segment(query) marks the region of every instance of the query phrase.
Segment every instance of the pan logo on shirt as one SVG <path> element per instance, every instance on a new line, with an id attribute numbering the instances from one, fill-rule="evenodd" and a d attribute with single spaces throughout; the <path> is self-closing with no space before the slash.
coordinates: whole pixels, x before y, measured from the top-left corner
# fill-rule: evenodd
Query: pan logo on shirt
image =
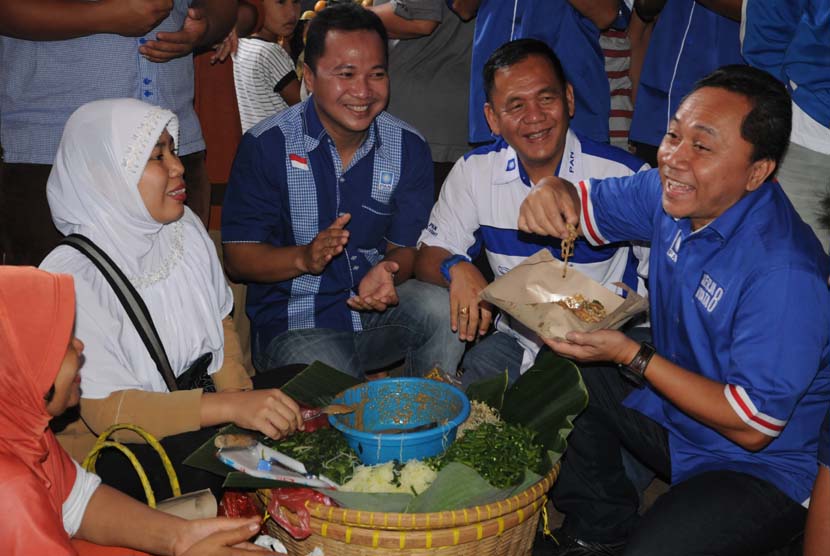
<path id="1" fill-rule="evenodd" d="M 507 163 L 505 171 L 512 171 L 516 169 L 516 162 L 515 158 L 511 158 Z"/>
<path id="2" fill-rule="evenodd" d="M 438 232 L 438 226 L 431 222 L 428 225 L 427 230 L 431 235 L 436 236 L 437 236 Z"/>
<path id="3" fill-rule="evenodd" d="M 724 291 L 711 277 L 708 273 L 703 273 L 694 298 L 701 303 L 707 312 L 711 313 L 715 309 L 723 295 Z"/>
<path id="4" fill-rule="evenodd" d="M 387 191 L 391 191 L 393 187 L 394 177 L 393 172 L 384 171 L 380 173 L 379 189 Z"/>
<path id="5" fill-rule="evenodd" d="M 573 174 L 575 170 L 575 153 L 572 151 L 570 151 L 568 159 L 568 169 L 569 173 Z"/>
<path id="6" fill-rule="evenodd" d="M 676 234 L 667 251 L 667 255 L 671 261 L 676 263 L 682 240 L 682 233 L 679 229 Z"/>
<path id="7" fill-rule="evenodd" d="M 309 171 L 308 163 L 308 159 L 293 153 L 289 153 L 289 160 L 292 167 L 300 170 Z"/>

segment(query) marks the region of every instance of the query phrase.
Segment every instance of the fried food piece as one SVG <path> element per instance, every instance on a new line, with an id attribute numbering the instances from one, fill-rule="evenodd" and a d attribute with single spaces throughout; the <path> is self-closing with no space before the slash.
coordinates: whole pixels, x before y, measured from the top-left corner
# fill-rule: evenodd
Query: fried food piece
<path id="1" fill-rule="evenodd" d="M 253 446 L 257 444 L 257 440 L 253 435 L 245 434 L 219 434 L 214 440 L 214 444 L 216 448 L 245 448 Z"/>
<path id="2" fill-rule="evenodd" d="M 573 255 L 573 245 L 578 236 L 576 228 L 571 224 L 567 224 L 567 227 L 569 234 L 567 238 L 561 240 L 561 257 L 564 264 L 562 278 L 565 278 L 567 273 L 567 266 L 569 258 Z"/>
<path id="3" fill-rule="evenodd" d="M 607 312 L 603 304 L 598 300 L 587 300 L 580 293 L 573 296 L 564 298 L 556 302 L 560 306 L 569 310 L 582 321 L 590 323 L 596 323 L 601 321 L 607 316 Z"/>

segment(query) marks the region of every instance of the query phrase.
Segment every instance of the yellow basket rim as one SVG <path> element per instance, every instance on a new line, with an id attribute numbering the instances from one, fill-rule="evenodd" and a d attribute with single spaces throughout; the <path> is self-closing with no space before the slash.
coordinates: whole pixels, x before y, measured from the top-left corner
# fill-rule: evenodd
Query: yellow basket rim
<path id="1" fill-rule="evenodd" d="M 401 531 L 428 530 L 432 528 L 457 527 L 476 524 L 483 521 L 495 519 L 530 505 L 535 501 L 545 496 L 558 476 L 560 465 L 558 461 L 544 477 L 523 491 L 509 498 L 491 503 L 457 510 L 423 513 L 377 512 L 330 506 L 310 501 L 307 505 L 311 517 L 325 522 L 352 527 L 366 527 L 389 531 Z"/>

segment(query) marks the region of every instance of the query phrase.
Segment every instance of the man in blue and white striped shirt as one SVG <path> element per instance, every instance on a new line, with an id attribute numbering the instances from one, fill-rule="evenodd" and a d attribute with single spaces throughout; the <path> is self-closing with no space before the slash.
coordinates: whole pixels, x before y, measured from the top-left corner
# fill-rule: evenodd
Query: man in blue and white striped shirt
<path id="1" fill-rule="evenodd" d="M 547 248 L 559 259 L 559 241 L 523 234 L 517 230 L 518 210 L 534 184 L 544 177 L 554 175 L 577 179 L 630 175 L 648 166 L 622 149 L 592 141 L 568 128 L 575 107 L 573 89 L 565 79 L 560 61 L 546 44 L 534 39 L 522 39 L 505 44 L 493 53 L 484 68 L 484 82 L 488 100 L 484 113 L 493 132 L 500 136 L 494 144 L 475 149 L 457 162 L 445 182 L 426 229 L 421 233 L 416 273 L 421 280 L 449 287 L 451 318 L 461 340 L 471 341 L 488 331 L 492 308 L 478 302 L 477 293 L 487 285 L 484 276 L 470 261 L 483 247 L 495 276 L 501 276 L 539 249 Z M 465 355 L 463 382 L 467 384 L 507 369 L 511 382 L 530 367 L 542 343 L 539 337 L 503 313 L 496 321 L 496 333 L 483 340 Z M 612 283 L 622 282 L 643 294 L 645 269 L 637 267 L 647 260 L 647 248 L 620 244 L 597 249 L 578 239 L 570 265 L 609 288 L 622 294 Z"/>

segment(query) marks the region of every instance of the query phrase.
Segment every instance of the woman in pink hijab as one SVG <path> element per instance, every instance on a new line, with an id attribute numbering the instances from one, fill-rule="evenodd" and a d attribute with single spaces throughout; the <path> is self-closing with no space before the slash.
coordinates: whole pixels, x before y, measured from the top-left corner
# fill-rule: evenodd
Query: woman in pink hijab
<path id="1" fill-rule="evenodd" d="M 251 556 L 252 545 L 239 545 L 259 529 L 256 521 L 218 518 L 206 520 L 188 521 L 159 512 L 101 483 L 97 476 L 80 468 L 59 445 L 48 426 L 50 419 L 78 402 L 80 395 L 79 369 L 82 362 L 83 343 L 73 336 L 75 304 L 72 278 L 23 267 L 0 266 L 0 432 L 0 538 L 0 545 L 5 556 L 41 555 L 59 556 L 80 554 L 70 539 L 75 537 L 103 545 L 127 546 L 159 555 L 204 556 Z M 112 553 L 137 554 L 133 550 Z"/>

